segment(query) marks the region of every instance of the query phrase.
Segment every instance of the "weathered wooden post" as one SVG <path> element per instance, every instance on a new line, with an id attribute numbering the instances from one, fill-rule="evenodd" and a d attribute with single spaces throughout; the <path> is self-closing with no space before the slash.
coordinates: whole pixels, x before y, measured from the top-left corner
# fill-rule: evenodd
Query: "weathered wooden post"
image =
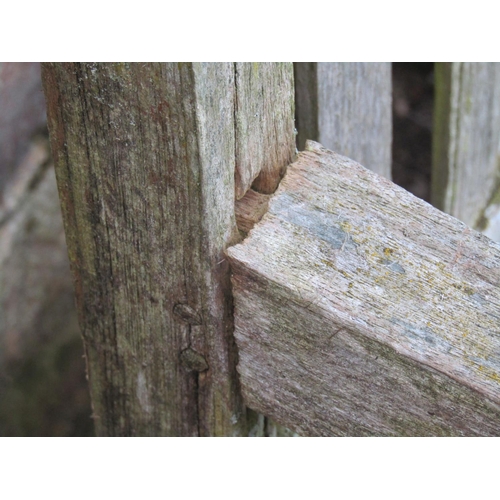
<path id="1" fill-rule="evenodd" d="M 247 435 L 247 420 L 236 374 L 237 354 L 233 339 L 232 298 L 225 248 L 240 238 L 235 221 L 234 204 L 253 184 L 256 189 L 272 193 L 295 150 L 293 128 L 293 75 L 292 64 L 137 64 L 44 64 L 43 71 L 51 144 L 55 162 L 70 259 L 75 281 L 80 321 L 83 334 L 97 432 L 101 435 L 177 435 L 182 436 Z"/>

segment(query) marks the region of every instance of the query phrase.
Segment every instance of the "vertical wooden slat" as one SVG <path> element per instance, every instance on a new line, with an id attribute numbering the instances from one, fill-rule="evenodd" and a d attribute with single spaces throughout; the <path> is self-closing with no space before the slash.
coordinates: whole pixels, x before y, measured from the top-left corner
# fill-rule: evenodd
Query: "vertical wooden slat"
<path id="1" fill-rule="evenodd" d="M 237 108 L 238 92 L 234 64 L 166 64 L 44 64 L 43 71 L 50 133 L 72 270 L 74 275 L 80 321 L 83 332 L 97 432 L 101 435 L 243 435 L 262 433 L 264 418 L 248 414 L 242 401 L 236 371 L 237 355 L 233 337 L 232 300 L 228 263 L 222 251 L 239 238 L 234 214 L 236 146 L 244 138 L 237 124 L 252 121 L 240 115 L 259 109 L 259 105 Z M 275 109 L 269 96 L 264 107 L 268 117 L 267 127 L 278 130 L 283 113 Z M 293 143 L 293 130 L 267 146 L 270 158 L 277 157 L 283 143 Z M 262 137 L 254 131 L 246 135 L 248 152 L 260 150 Z M 288 122 L 293 120 L 291 80 L 281 102 L 288 106 Z M 282 65 L 265 69 L 270 81 L 280 81 Z M 284 159 L 275 171 L 281 171 L 290 160 Z M 239 66 L 239 74 L 247 74 L 247 66 Z M 261 155 L 261 170 L 268 167 Z M 261 100 L 261 93 L 247 98 Z"/>
<path id="2" fill-rule="evenodd" d="M 435 73 L 436 89 L 434 122 L 432 202 L 435 206 L 460 219 L 467 224 L 481 230 L 493 239 L 500 241 L 500 63 L 436 63 Z"/>
<path id="3" fill-rule="evenodd" d="M 294 119 L 293 63 L 235 63 L 236 105 L 235 111 L 236 127 L 236 199 L 242 198 L 252 185 L 256 191 L 267 194 L 274 192 L 286 167 L 291 162 L 295 152 Z"/>
<path id="4" fill-rule="evenodd" d="M 298 146 L 301 151 L 307 139 L 316 140 L 326 147 L 354 159 L 373 171 L 388 178 L 391 176 L 392 113 L 391 108 L 391 63 L 295 63 Z"/>

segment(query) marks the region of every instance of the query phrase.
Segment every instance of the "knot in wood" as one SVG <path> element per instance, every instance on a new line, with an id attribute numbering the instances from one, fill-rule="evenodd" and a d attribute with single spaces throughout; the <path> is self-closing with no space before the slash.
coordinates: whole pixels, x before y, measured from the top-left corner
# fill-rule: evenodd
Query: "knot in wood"
<path id="1" fill-rule="evenodd" d="M 188 304 L 178 303 L 174 306 L 173 311 L 174 315 L 175 315 L 182 320 L 192 325 L 201 325 L 202 323 L 200 315 L 190 306 Z"/>
<path id="2" fill-rule="evenodd" d="M 181 364 L 187 368 L 192 371 L 201 372 L 208 370 L 209 367 L 204 357 L 204 356 L 190 348 L 187 348 L 181 352 L 180 357 Z"/>

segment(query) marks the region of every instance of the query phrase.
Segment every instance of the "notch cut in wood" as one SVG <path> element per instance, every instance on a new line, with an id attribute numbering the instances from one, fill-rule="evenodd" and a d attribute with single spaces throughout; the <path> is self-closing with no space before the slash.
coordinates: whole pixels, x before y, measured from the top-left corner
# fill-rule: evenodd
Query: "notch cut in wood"
<path id="1" fill-rule="evenodd" d="M 242 235 L 246 236 L 256 223 L 261 220 L 264 215 L 267 211 L 269 202 L 271 195 L 259 193 L 250 188 L 246 193 L 243 198 L 235 201 L 235 215 L 237 226 Z"/>

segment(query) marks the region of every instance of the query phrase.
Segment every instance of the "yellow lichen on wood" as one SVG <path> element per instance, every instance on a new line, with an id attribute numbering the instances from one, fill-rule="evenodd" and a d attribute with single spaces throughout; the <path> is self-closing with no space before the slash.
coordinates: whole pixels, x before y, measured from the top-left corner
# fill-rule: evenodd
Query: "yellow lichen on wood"
<path id="1" fill-rule="evenodd" d="M 348 159 L 312 143 L 291 167 L 270 202 L 268 212 L 243 243 L 227 250 L 232 264 L 235 296 L 236 332 L 240 361 L 239 368 L 244 394 L 250 405 L 303 434 L 495 435 L 500 433 L 500 329 L 500 247 L 492 241 Z"/>

